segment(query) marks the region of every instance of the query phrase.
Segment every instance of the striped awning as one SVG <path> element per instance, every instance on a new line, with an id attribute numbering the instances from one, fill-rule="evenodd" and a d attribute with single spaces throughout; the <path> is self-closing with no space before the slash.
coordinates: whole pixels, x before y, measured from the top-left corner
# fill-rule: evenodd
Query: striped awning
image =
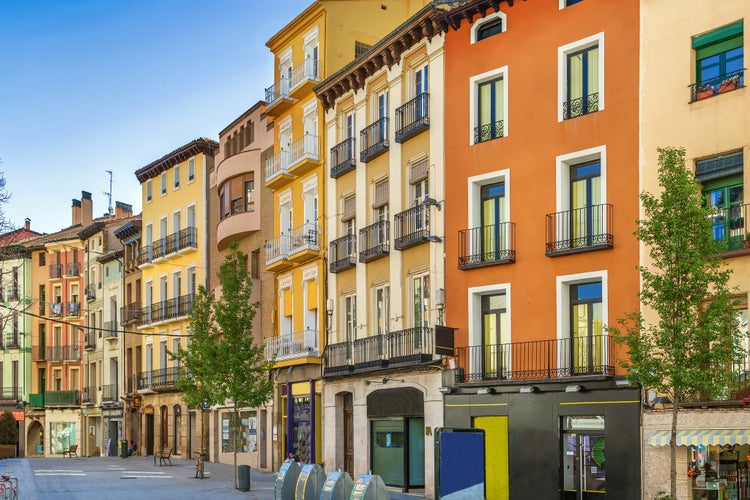
<path id="1" fill-rule="evenodd" d="M 719 429 L 707 430 L 685 430 L 677 431 L 676 436 L 676 442 L 678 446 L 703 445 L 703 446 L 716 445 L 721 445 L 750 444 L 750 429 Z M 649 439 L 648 444 L 654 446 L 664 446 L 669 445 L 671 431 L 667 430 L 662 430 L 654 433 Z"/>

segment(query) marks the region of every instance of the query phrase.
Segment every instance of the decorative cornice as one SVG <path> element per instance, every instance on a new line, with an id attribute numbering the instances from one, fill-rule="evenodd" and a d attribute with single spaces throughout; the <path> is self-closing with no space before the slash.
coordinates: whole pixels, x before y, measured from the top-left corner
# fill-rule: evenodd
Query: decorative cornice
<path id="1" fill-rule="evenodd" d="M 511 8 L 515 0 L 474 0 L 465 3 L 450 10 L 443 10 L 440 16 L 436 21 L 440 26 L 442 30 L 446 31 L 450 28 L 454 30 L 459 30 L 462 20 L 465 20 L 472 25 L 475 16 L 485 17 L 488 10 L 492 9 L 497 13 L 500 9 L 500 3 L 507 3 Z"/>
<path id="2" fill-rule="evenodd" d="M 216 141 L 205 138 L 198 138 L 155 161 L 137 170 L 135 174 L 141 184 L 148 179 L 156 177 L 170 168 L 200 153 L 213 157 L 219 145 Z"/>

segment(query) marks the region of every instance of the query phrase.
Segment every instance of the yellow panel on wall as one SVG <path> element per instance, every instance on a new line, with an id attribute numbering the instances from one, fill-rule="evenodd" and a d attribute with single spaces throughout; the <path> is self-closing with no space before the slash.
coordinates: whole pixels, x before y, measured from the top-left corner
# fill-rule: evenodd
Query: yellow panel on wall
<path id="1" fill-rule="evenodd" d="M 314 310 L 318 308 L 318 291 L 317 282 L 313 280 L 309 280 L 307 283 L 307 310 Z"/>
<path id="2" fill-rule="evenodd" d="M 308 381 L 293 383 L 291 387 L 293 397 L 294 396 L 306 396 L 310 394 L 310 382 Z"/>
<path id="3" fill-rule="evenodd" d="M 292 295 L 291 290 L 292 289 L 288 288 L 283 290 L 283 296 L 284 301 L 283 308 L 283 312 L 284 316 L 292 316 Z"/>
<path id="4" fill-rule="evenodd" d="M 474 427 L 485 430 L 486 497 L 499 500 L 509 500 L 508 438 L 508 416 L 503 416 L 474 417 Z"/>

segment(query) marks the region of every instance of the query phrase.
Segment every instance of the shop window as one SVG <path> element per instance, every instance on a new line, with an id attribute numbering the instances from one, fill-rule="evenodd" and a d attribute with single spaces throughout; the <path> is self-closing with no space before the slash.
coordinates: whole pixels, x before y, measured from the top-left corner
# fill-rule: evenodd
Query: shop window
<path id="1" fill-rule="evenodd" d="M 562 488 L 564 492 L 563 498 L 587 498 L 587 495 L 593 493 L 606 495 L 606 487 L 605 420 L 603 416 L 570 416 L 562 417 L 562 428 L 561 459 L 563 471 L 562 476 Z"/>
<path id="2" fill-rule="evenodd" d="M 233 413 L 226 413 L 222 414 L 222 452 L 227 453 L 235 451 L 235 442 L 236 444 L 236 451 L 245 453 L 257 451 L 257 419 L 255 410 L 248 412 L 241 412 L 238 421 Z"/>

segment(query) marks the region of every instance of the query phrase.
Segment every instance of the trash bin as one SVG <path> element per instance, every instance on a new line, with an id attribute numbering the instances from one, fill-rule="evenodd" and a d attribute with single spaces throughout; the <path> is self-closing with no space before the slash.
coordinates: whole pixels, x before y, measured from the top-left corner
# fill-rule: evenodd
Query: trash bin
<path id="1" fill-rule="evenodd" d="M 250 465 L 239 465 L 237 473 L 238 475 L 238 484 L 237 489 L 241 491 L 249 491 L 250 487 Z"/>
<path id="2" fill-rule="evenodd" d="M 120 443 L 120 457 L 123 458 L 127 458 L 128 454 L 129 445 L 127 440 L 121 440 Z"/>

